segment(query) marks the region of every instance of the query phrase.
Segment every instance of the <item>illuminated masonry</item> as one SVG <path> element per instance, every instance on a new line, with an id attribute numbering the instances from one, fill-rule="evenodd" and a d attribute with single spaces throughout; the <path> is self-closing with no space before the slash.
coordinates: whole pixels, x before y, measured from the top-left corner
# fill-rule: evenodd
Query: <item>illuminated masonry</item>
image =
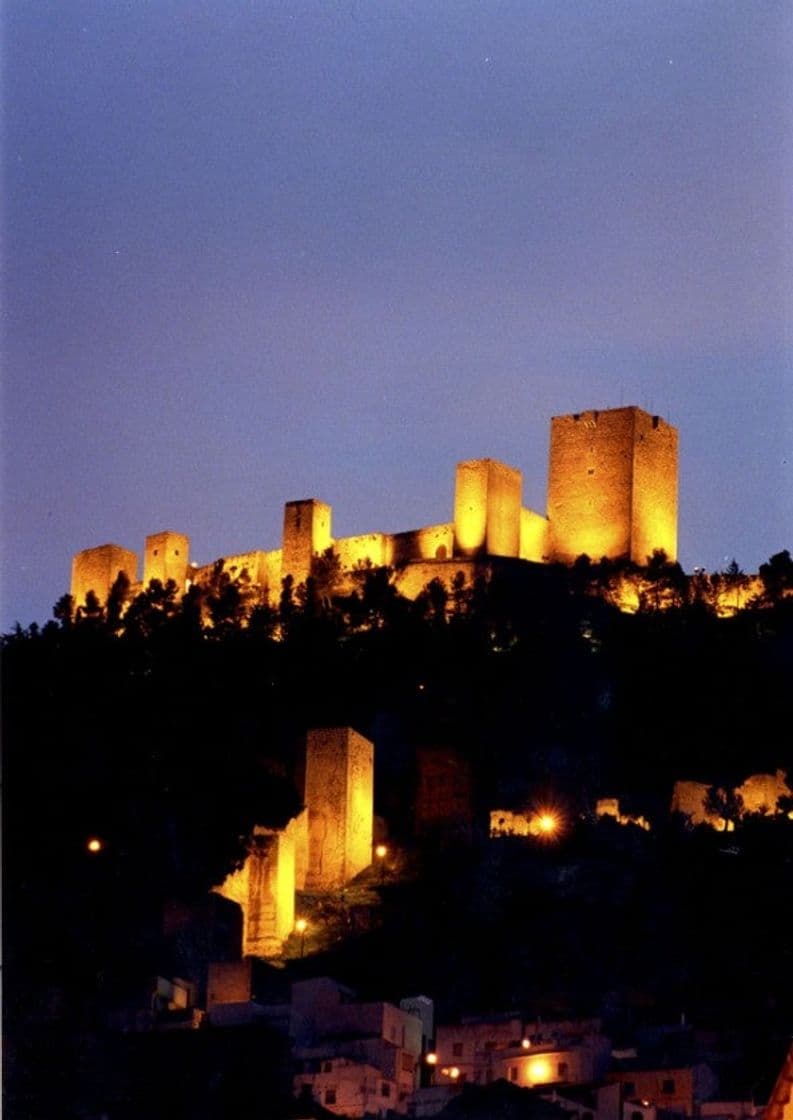
<path id="1" fill-rule="evenodd" d="M 251 587 L 274 606 L 279 600 L 283 579 L 289 574 L 297 585 L 309 576 L 313 558 L 332 548 L 344 575 L 363 565 L 396 567 L 398 591 L 412 599 L 435 576 L 448 583 L 461 569 L 469 579 L 480 561 L 498 556 L 537 562 L 571 562 L 584 552 L 593 559 L 626 557 L 643 564 L 655 549 L 663 549 L 673 561 L 677 551 L 677 430 L 664 421 L 633 406 L 552 418 L 546 517 L 522 506 L 522 472 L 492 459 L 471 460 L 457 464 L 453 522 L 394 534 L 374 533 L 334 540 L 331 529 L 332 507 L 313 498 L 286 503 L 281 548 L 224 557 L 220 563 L 231 579 L 245 576 Z M 78 553 L 73 560 L 71 593 L 79 606 L 90 589 L 104 602 L 115 578 L 123 570 L 136 591 L 151 581 L 173 579 L 182 591 L 189 583 L 207 583 L 216 565 L 190 565 L 188 536 L 166 531 L 147 537 L 141 584 L 137 583 L 138 556 L 114 544 L 103 545 Z"/>
<path id="2" fill-rule="evenodd" d="M 295 890 L 329 891 L 341 889 L 372 862 L 374 744 L 349 727 L 310 730 L 307 734 L 304 801 L 305 808 L 281 830 L 255 826 L 244 865 L 227 877 L 217 892 L 240 905 L 243 915 L 242 956 L 276 957 L 295 925 Z"/>

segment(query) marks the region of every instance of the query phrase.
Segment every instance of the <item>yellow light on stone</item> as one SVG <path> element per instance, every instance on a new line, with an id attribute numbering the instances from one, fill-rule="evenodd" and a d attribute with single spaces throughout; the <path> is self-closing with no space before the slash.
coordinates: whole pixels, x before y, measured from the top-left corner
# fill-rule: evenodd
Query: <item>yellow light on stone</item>
<path id="1" fill-rule="evenodd" d="M 546 1058 L 535 1058 L 529 1063 L 528 1070 L 529 1078 L 532 1083 L 539 1083 L 546 1082 L 552 1079 L 552 1071 L 550 1063 Z"/>

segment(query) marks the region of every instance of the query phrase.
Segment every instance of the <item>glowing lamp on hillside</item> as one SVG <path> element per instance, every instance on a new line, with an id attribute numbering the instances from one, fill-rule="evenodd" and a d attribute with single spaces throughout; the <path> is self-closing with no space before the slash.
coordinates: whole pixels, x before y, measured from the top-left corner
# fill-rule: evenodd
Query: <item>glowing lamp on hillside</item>
<path id="1" fill-rule="evenodd" d="M 305 935 L 308 924 L 305 918 L 299 918 L 295 923 L 295 931 L 300 934 L 300 953 L 301 959 L 304 955 L 304 951 Z"/>
<path id="2" fill-rule="evenodd" d="M 92 837 L 87 840 L 86 847 L 87 851 L 92 854 L 96 854 L 102 851 L 104 847 L 102 840 L 97 837 Z"/>
<path id="3" fill-rule="evenodd" d="M 381 843 L 376 846 L 375 851 L 375 855 L 379 863 L 380 873 L 380 883 L 383 884 L 385 872 L 385 861 L 388 851 L 387 846 Z"/>
<path id="4" fill-rule="evenodd" d="M 530 820 L 529 829 L 530 834 L 543 840 L 549 841 L 557 838 L 561 828 L 562 821 L 560 815 L 554 810 L 550 808 L 542 808 L 537 810 Z"/>
<path id="5" fill-rule="evenodd" d="M 425 1056 L 425 1061 L 427 1065 L 432 1066 L 437 1065 L 438 1059 L 437 1053 L 433 1052 L 428 1052 Z"/>
<path id="6" fill-rule="evenodd" d="M 531 1043 L 528 1037 L 524 1037 L 521 1041 L 521 1047 L 526 1050 L 530 1049 Z"/>
<path id="7" fill-rule="evenodd" d="M 442 1075 L 449 1078 L 452 1081 L 456 1081 L 459 1079 L 461 1071 L 458 1067 L 454 1066 L 450 1067 L 444 1067 L 441 1071 Z"/>
<path id="8" fill-rule="evenodd" d="M 546 1058 L 535 1058 L 529 1063 L 528 1070 L 529 1078 L 532 1084 L 547 1082 L 552 1079 L 552 1071 L 550 1063 Z"/>

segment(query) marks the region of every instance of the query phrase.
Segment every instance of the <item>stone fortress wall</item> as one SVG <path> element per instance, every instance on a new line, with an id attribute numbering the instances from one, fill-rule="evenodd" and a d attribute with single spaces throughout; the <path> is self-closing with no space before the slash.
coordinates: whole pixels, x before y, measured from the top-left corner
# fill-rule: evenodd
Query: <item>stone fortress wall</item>
<path id="1" fill-rule="evenodd" d="M 137 583 L 138 560 L 136 554 L 113 543 L 86 550 L 73 557 L 71 593 L 79 606 L 90 589 L 103 602 L 119 572 L 124 572 L 136 591 L 153 579 L 174 581 L 182 592 L 192 583 L 208 584 L 218 566 L 232 578 L 246 582 L 273 606 L 278 603 L 284 578 L 290 575 L 297 586 L 311 574 L 313 560 L 331 548 L 350 587 L 352 573 L 363 567 L 395 567 L 398 591 L 413 598 L 432 577 L 449 585 L 459 569 L 469 574 L 476 563 L 500 556 L 538 563 L 557 561 L 569 563 L 584 552 L 593 559 L 626 557 L 643 564 L 655 549 L 663 549 L 672 561 L 677 557 L 677 431 L 662 419 L 633 406 L 603 411 L 593 411 L 552 418 L 546 516 L 522 506 L 522 473 L 515 468 L 488 458 L 464 461 L 455 470 L 454 521 L 393 534 L 377 532 L 338 539 L 332 537 L 332 508 L 316 498 L 286 502 L 280 549 L 254 550 L 199 567 L 190 563 L 188 536 L 174 532 L 161 532 L 146 538 L 142 583 Z"/>
<path id="2" fill-rule="evenodd" d="M 254 826 L 243 865 L 231 872 L 215 891 L 242 907 L 242 950 L 242 956 L 277 957 L 295 925 L 295 891 L 327 892 L 341 890 L 372 863 L 373 844 L 374 744 L 349 726 L 308 730 L 307 734 L 303 802 L 305 807 L 282 828 Z"/>

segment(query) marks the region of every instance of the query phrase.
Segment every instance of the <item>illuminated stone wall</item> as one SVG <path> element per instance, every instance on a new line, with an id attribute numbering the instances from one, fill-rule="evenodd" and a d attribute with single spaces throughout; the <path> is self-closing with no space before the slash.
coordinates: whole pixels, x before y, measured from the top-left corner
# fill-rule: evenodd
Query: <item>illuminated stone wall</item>
<path id="1" fill-rule="evenodd" d="M 656 549 L 662 549 L 673 562 L 677 557 L 678 488 L 678 434 L 676 429 L 657 416 L 653 416 L 634 408 L 635 425 L 634 440 L 631 540 L 631 559 L 643 565 Z"/>
<path id="2" fill-rule="evenodd" d="M 780 769 L 773 774 L 757 774 L 749 776 L 736 790 L 743 800 L 744 812 L 753 813 L 767 812 L 773 814 L 777 812 L 777 802 L 781 796 L 790 796 L 792 792 L 786 780 L 786 773 Z"/>
<path id="3" fill-rule="evenodd" d="M 741 797 L 743 804 L 741 815 L 766 812 L 773 815 L 778 812 L 777 804 L 778 798 L 792 794 L 784 771 L 778 769 L 775 774 L 752 774 L 734 791 Z M 706 783 L 691 781 L 678 781 L 674 784 L 671 807 L 671 812 L 680 812 L 690 817 L 692 825 L 707 824 L 720 831 L 734 829 L 733 821 L 727 822 L 719 816 L 707 813 L 705 803 L 710 786 Z"/>
<path id="4" fill-rule="evenodd" d="M 231 873 L 217 890 L 219 894 L 239 904 L 243 912 L 242 956 L 277 957 L 294 926 L 295 876 L 295 837 L 288 830 L 275 830 L 255 826 L 247 857 L 242 867 Z"/>
<path id="5" fill-rule="evenodd" d="M 143 579 L 143 588 L 147 588 L 152 579 L 158 580 L 164 585 L 170 580 L 174 581 L 180 591 L 184 592 L 188 570 L 190 546 L 190 539 L 186 535 L 170 531 L 165 531 L 147 536 L 145 543 Z"/>
<path id="6" fill-rule="evenodd" d="M 308 861 L 306 888 L 310 890 L 339 889 L 372 862 L 373 797 L 373 744 L 350 728 L 312 729 L 307 735 L 304 803 L 308 810 Z"/>
<path id="7" fill-rule="evenodd" d="M 705 801 L 710 787 L 707 783 L 685 780 L 681 780 L 674 783 L 670 812 L 678 812 L 689 817 L 693 825 L 708 824 L 720 831 L 725 829 L 725 821 L 720 817 L 707 813 L 705 809 Z"/>
<path id="8" fill-rule="evenodd" d="M 793 1043 L 789 1049 L 782 1067 L 770 1095 L 764 1113 L 764 1120 L 793 1120 Z"/>
<path id="9" fill-rule="evenodd" d="M 521 559 L 536 562 L 542 562 L 546 559 L 548 550 L 548 537 L 549 523 L 547 518 L 527 508 L 522 508 L 520 512 L 520 536 L 519 555 Z"/>
<path id="10" fill-rule="evenodd" d="M 643 816 L 632 816 L 620 813 L 619 798 L 601 798 L 596 801 L 595 814 L 597 818 L 609 817 L 622 825 L 634 825 L 648 831 L 651 827 L 648 820 Z"/>
<path id="11" fill-rule="evenodd" d="M 386 563 L 394 567 L 410 562 L 421 560 L 443 560 L 451 558 L 454 545 L 454 527 L 451 523 L 431 526 L 390 535 L 387 539 L 386 550 Z"/>
<path id="12" fill-rule="evenodd" d="M 335 540 L 333 545 L 334 553 L 338 556 L 341 569 L 346 572 L 361 567 L 383 567 L 391 563 L 390 556 L 390 540 L 384 533 L 372 533 Z"/>
<path id="13" fill-rule="evenodd" d="M 503 809 L 492 809 L 490 813 L 489 833 L 491 837 L 512 836 L 522 836 L 527 837 L 536 834 L 533 830 L 533 821 L 535 814 Z"/>
<path id="14" fill-rule="evenodd" d="M 254 550 L 247 552 L 225 557 L 223 561 L 223 571 L 227 573 L 232 580 L 243 580 L 247 579 L 250 584 L 266 589 L 269 582 L 269 572 L 268 553 L 260 550 Z"/>
<path id="15" fill-rule="evenodd" d="M 136 553 L 111 543 L 81 551 L 73 557 L 70 592 L 77 606 L 84 604 L 88 591 L 93 591 L 102 603 L 106 601 L 109 591 L 121 571 L 127 576 L 131 583 L 136 583 L 138 560 Z"/>
<path id="16" fill-rule="evenodd" d="M 282 573 L 292 575 L 296 585 L 303 582 L 310 576 L 312 559 L 315 555 L 323 552 L 331 546 L 331 507 L 326 503 L 313 499 L 286 502 L 284 513 L 282 552 Z"/>
<path id="17" fill-rule="evenodd" d="M 522 476 L 520 471 L 495 460 L 483 459 L 463 462 L 457 465 L 456 473 L 454 515 L 454 555 L 469 557 L 482 555 L 518 557 L 520 549 L 522 487 Z"/>
<path id="18" fill-rule="evenodd" d="M 487 565 L 469 561 L 456 559 L 452 561 L 416 561 L 397 571 L 394 580 L 398 593 L 414 601 L 432 580 L 438 579 L 443 585 L 450 594 L 454 580 L 458 573 L 462 572 L 466 586 L 470 586 L 478 574 L 485 575 L 489 570 Z"/>
<path id="19" fill-rule="evenodd" d="M 655 549 L 664 549 L 671 560 L 677 557 L 677 432 L 669 424 L 634 407 L 602 411 L 593 411 L 552 418 L 549 464 L 548 501 L 550 559 L 569 563 L 584 552 L 593 559 L 627 557 L 642 565 Z"/>
<path id="20" fill-rule="evenodd" d="M 303 810 L 288 822 L 285 830 L 290 837 L 293 845 L 294 855 L 294 867 L 295 889 L 300 890 L 305 889 L 308 865 L 308 840 L 309 834 L 307 809 Z"/>

